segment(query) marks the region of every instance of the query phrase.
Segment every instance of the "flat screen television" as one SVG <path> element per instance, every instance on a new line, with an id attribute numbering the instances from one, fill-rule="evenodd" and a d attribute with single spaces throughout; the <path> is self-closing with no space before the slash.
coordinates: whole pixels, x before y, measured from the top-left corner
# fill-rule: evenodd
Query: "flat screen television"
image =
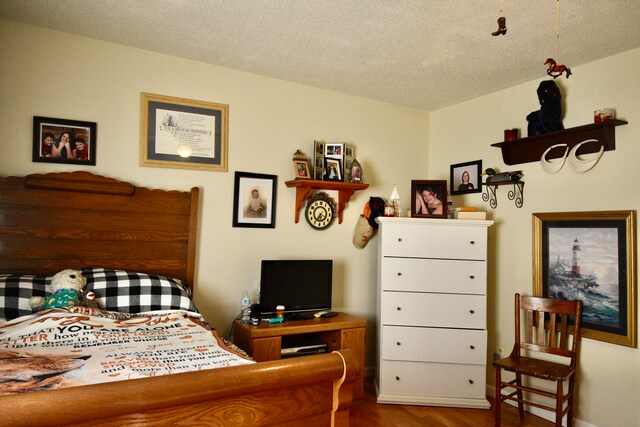
<path id="1" fill-rule="evenodd" d="M 330 310 L 332 306 L 332 278 L 333 260 L 262 260 L 261 264 L 260 287 L 260 294 L 259 301 L 263 315 L 274 315 L 277 305 L 285 305 L 285 318 L 289 319 L 304 318 L 310 318 L 316 311 Z"/>

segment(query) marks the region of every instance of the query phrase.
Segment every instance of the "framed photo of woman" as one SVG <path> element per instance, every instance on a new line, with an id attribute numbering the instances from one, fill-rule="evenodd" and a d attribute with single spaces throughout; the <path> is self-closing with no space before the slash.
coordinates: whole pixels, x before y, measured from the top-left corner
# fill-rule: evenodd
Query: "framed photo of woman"
<path id="1" fill-rule="evenodd" d="M 411 180 L 411 213 L 412 217 L 425 218 L 448 218 L 447 205 L 447 180 Z"/>
<path id="2" fill-rule="evenodd" d="M 455 195 L 473 193 L 478 193 L 482 191 L 482 183 L 481 179 L 482 167 L 482 160 L 450 165 L 450 194 Z"/>

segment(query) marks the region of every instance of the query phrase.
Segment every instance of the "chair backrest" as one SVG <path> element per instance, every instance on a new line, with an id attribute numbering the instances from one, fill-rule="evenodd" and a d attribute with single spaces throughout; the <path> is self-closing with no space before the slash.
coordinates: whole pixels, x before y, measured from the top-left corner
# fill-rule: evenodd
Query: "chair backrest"
<path id="1" fill-rule="evenodd" d="M 515 297 L 515 312 L 516 342 L 513 350 L 519 356 L 522 350 L 528 350 L 542 352 L 570 358 L 570 366 L 576 366 L 577 359 L 579 354 L 582 310 L 582 301 L 571 301 L 529 296 L 522 296 L 516 292 Z M 569 317 L 573 318 L 573 328 L 570 328 Z M 571 340 L 570 335 L 574 336 Z"/>

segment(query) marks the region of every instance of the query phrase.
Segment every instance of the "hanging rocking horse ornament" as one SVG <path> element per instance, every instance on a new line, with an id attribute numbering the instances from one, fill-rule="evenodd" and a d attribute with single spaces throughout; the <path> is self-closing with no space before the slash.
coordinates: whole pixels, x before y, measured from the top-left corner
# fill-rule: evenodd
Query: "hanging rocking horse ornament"
<path id="1" fill-rule="evenodd" d="M 555 78 L 560 77 L 564 73 L 567 79 L 572 74 L 570 68 L 562 64 L 557 63 L 553 58 L 547 58 L 544 64 L 548 66 L 547 70 L 547 74 L 555 79 Z M 559 1 L 561 0 L 557 0 L 556 15 L 556 27 L 557 49 L 557 57 L 560 58 L 560 35 L 559 28 L 560 24 L 559 13 Z"/>

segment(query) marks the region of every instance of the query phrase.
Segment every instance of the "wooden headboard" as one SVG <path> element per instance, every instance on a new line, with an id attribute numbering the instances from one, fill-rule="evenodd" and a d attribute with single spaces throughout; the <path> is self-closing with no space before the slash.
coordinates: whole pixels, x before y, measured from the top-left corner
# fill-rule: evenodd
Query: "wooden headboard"
<path id="1" fill-rule="evenodd" d="M 99 267 L 129 270 L 178 278 L 193 286 L 194 280 L 199 203 L 199 189 L 195 186 L 189 192 L 156 190 L 135 186 L 129 183 L 84 172 L 65 172 L 0 178 L 0 273 L 20 273 L 42 275 L 50 275 L 67 268 Z"/>

